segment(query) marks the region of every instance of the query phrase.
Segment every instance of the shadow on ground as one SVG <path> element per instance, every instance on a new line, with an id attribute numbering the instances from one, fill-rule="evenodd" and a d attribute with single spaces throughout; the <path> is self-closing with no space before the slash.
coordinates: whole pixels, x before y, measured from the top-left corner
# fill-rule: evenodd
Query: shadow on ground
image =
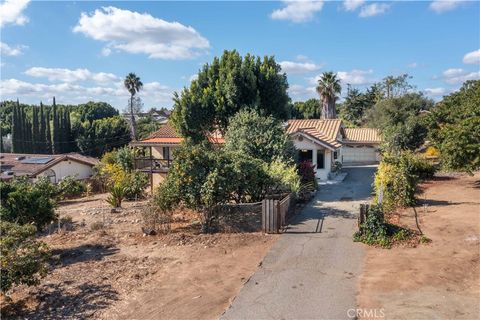
<path id="1" fill-rule="evenodd" d="M 2 309 L 2 318 L 31 319 L 83 319 L 93 317 L 96 312 L 105 309 L 118 299 L 118 293 L 109 285 L 101 285 L 85 282 L 78 287 L 78 292 L 73 293 L 66 290 L 68 283 L 58 284 L 47 284 L 40 286 L 34 295 L 28 298 L 9 305 Z M 37 301 L 38 305 L 32 308 L 32 301 Z"/>
<path id="2" fill-rule="evenodd" d="M 89 261 L 98 261 L 103 259 L 104 257 L 112 255 L 118 252 L 120 250 L 113 246 L 87 244 L 76 247 L 61 249 L 56 249 L 52 250 L 53 263 L 56 268 L 68 266 L 77 263 Z"/>

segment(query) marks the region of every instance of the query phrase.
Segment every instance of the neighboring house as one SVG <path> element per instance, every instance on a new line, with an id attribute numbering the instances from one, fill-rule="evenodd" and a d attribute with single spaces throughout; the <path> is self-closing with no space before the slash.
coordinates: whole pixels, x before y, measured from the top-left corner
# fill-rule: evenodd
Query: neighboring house
<path id="1" fill-rule="evenodd" d="M 143 112 L 135 113 L 134 114 L 135 121 L 139 121 L 139 120 L 150 116 L 156 121 L 161 124 L 166 124 L 171 114 L 171 111 L 163 108 L 159 110 L 153 109 L 147 112 Z M 126 112 L 127 113 L 122 113 L 122 116 L 126 121 L 130 122 L 131 118 L 130 113 Z"/>
<path id="2" fill-rule="evenodd" d="M 173 150 L 181 145 L 183 139 L 169 123 L 163 125 L 155 132 L 143 140 L 131 142 L 130 145 L 138 149 L 141 155 L 135 159 L 135 168 L 151 174 L 151 185 L 157 185 L 163 181 L 173 161 Z M 217 131 L 210 136 L 210 141 L 216 144 L 223 144 L 224 142 L 223 136 Z"/>
<path id="3" fill-rule="evenodd" d="M 0 167 L 1 171 L 0 180 L 8 180 L 14 177 L 25 176 L 34 179 L 42 176 L 46 176 L 50 178 L 52 182 L 58 182 L 67 176 L 75 177 L 78 180 L 86 179 L 92 176 L 94 166 L 99 163 L 98 159 L 81 155 L 76 153 L 49 155 L 41 154 L 28 154 L 2 153 L 0 156 Z"/>
<path id="4" fill-rule="evenodd" d="M 381 142 L 379 133 L 376 129 L 366 128 L 345 128 L 341 119 L 303 119 L 299 120 L 289 120 L 286 129 L 298 151 L 298 156 L 300 161 L 311 161 L 315 167 L 317 179 L 327 180 L 334 167 L 335 162 L 338 161 L 344 165 L 363 164 L 371 164 L 379 161 L 379 155 L 378 148 Z"/>
<path id="5" fill-rule="evenodd" d="M 345 165 L 362 164 L 371 164 L 379 161 L 379 154 L 378 150 L 381 140 L 377 129 L 359 128 L 350 129 L 345 127 L 340 119 L 330 119 L 326 120 L 314 119 L 303 119 L 301 120 L 289 120 L 286 125 L 286 131 L 291 138 L 298 153 L 299 161 L 311 161 L 315 167 L 317 179 L 328 180 L 336 161 Z M 131 146 L 140 149 L 141 156 L 135 159 L 135 168 L 151 174 L 151 184 L 156 185 L 163 181 L 173 161 L 173 150 L 182 144 L 183 138 L 167 123 L 154 133 L 142 141 L 131 142 Z M 225 142 L 221 134 L 217 132 L 210 136 L 212 143 L 221 144 Z"/>

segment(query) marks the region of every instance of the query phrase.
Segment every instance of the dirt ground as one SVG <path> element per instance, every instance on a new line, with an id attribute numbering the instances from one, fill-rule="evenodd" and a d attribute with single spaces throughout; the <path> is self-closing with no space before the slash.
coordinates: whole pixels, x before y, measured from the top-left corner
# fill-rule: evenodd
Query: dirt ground
<path id="1" fill-rule="evenodd" d="M 106 194 L 63 202 L 57 210 L 61 217 L 70 216 L 73 221 L 73 230 L 57 232 L 56 227 L 39 239 L 48 244 L 52 251 L 50 273 L 35 287 L 18 287 L 13 290 L 12 297 L 14 303 L 2 303 L 2 315 L 6 318 L 39 319 L 82 318 L 111 319 L 216 319 L 222 314 L 247 280 L 254 272 L 277 237 L 258 233 L 220 233 L 208 235 L 199 234 L 195 216 L 184 212 L 176 217 L 169 235 L 144 236 L 141 230 L 142 222 L 141 212 L 145 209 L 146 202 L 124 202 L 122 212 L 111 213 L 105 201 Z"/>
<path id="2" fill-rule="evenodd" d="M 420 219 L 420 226 L 423 232 L 432 242 L 428 244 L 422 244 L 415 248 L 409 247 L 397 247 L 389 250 L 368 247 L 357 299 L 360 309 L 365 310 L 362 318 L 410 319 L 480 319 L 480 173 L 474 176 L 462 175 L 449 175 L 439 176 L 433 181 L 422 185 L 421 203 L 417 208 Z M 399 213 L 400 223 L 415 230 L 413 210 L 410 208 Z M 376 312 L 376 316 L 368 311 Z"/>

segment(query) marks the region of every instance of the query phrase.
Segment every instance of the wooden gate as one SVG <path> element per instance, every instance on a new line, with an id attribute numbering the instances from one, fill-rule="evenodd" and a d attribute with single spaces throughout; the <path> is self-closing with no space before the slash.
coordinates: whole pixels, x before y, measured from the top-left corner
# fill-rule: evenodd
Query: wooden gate
<path id="1" fill-rule="evenodd" d="M 280 229 L 286 225 L 287 221 L 287 215 L 289 211 L 292 198 L 291 194 L 289 194 L 283 198 L 278 200 L 274 199 L 264 199 L 262 202 L 262 228 L 263 232 L 268 233 L 279 233 Z"/>

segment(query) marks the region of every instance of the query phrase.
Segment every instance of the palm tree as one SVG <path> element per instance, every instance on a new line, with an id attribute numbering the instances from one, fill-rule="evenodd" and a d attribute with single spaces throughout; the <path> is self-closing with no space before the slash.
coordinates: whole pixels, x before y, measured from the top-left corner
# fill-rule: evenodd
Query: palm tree
<path id="1" fill-rule="evenodd" d="M 142 88 L 143 84 L 138 76 L 134 73 L 130 73 L 125 77 L 124 84 L 125 88 L 128 90 L 131 95 L 130 102 L 130 110 L 131 122 L 132 136 L 133 140 L 137 139 L 136 129 L 136 125 L 133 110 L 133 101 L 135 94 L 139 92 Z"/>
<path id="2" fill-rule="evenodd" d="M 340 79 L 338 79 L 336 74 L 332 72 L 324 72 L 318 81 L 318 85 L 316 89 L 320 96 L 321 104 L 321 115 L 322 119 L 334 119 L 337 117 L 336 112 L 336 108 L 335 104 L 338 97 L 337 95 L 341 93 Z"/>

